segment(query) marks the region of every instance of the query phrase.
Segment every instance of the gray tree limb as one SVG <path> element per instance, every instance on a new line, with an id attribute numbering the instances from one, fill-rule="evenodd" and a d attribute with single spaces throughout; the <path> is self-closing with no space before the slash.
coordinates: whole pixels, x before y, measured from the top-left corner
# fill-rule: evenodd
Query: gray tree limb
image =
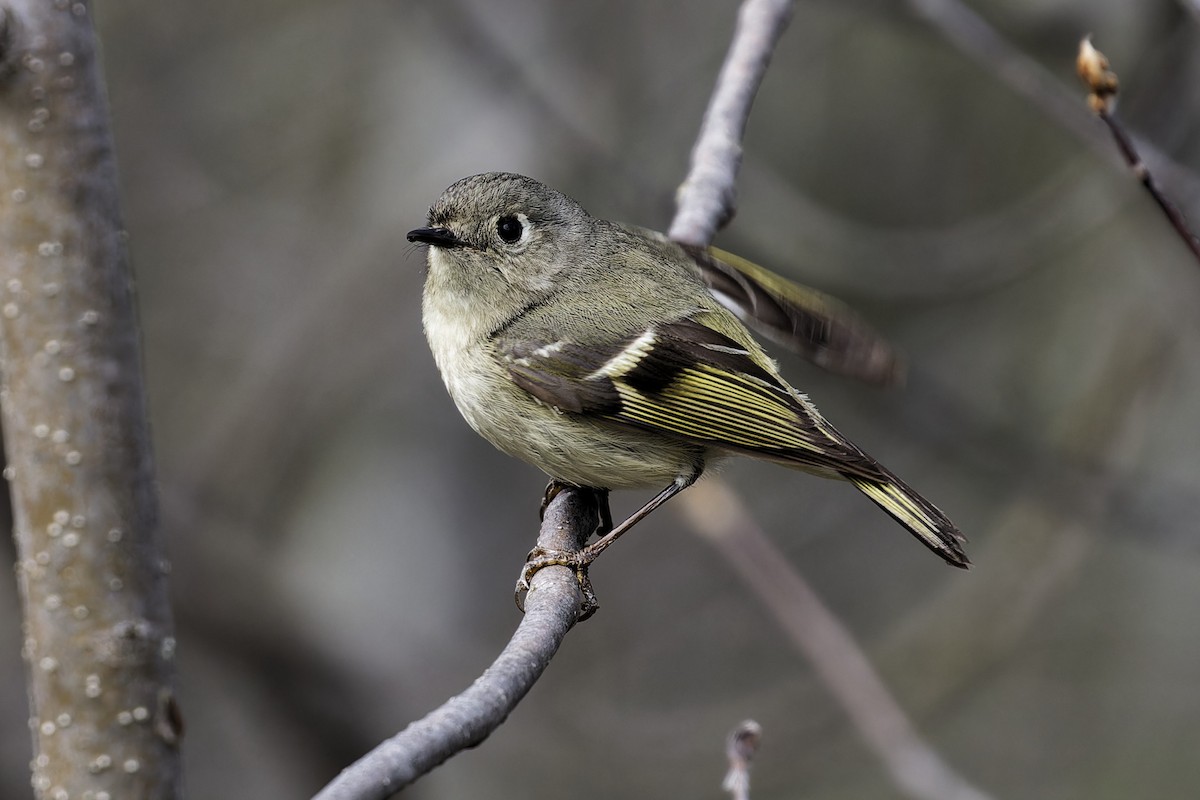
<path id="1" fill-rule="evenodd" d="M 776 43 L 789 22 L 794 4 L 791 0 L 745 0 L 740 9 L 733 39 L 706 111 L 698 138 L 692 150 L 689 171 L 677 193 L 677 210 L 668 234 L 673 240 L 702 247 L 710 244 L 717 230 L 732 218 L 735 206 L 737 174 L 741 164 L 743 136 L 753 100 L 764 76 Z"/>
<path id="2" fill-rule="evenodd" d="M 179 717 L 174 698 L 174 640 L 166 587 L 130 273 L 118 203 L 116 167 L 89 3 L 10 0 L 0 8 L 0 345 L 3 351 L 3 428 L 14 515 L 34 742 L 33 787 L 40 798 L 173 798 L 180 795 Z"/>

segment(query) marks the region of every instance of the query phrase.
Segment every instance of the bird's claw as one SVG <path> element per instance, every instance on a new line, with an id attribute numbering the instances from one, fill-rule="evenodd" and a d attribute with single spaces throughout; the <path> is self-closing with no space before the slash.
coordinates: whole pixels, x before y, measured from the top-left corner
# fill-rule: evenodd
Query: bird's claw
<path id="1" fill-rule="evenodd" d="M 551 479 L 548 483 L 545 489 L 540 503 L 539 514 L 539 520 L 544 520 L 545 514 L 551 502 L 564 490 L 572 486 L 556 479 Z"/>
<path id="2" fill-rule="evenodd" d="M 515 589 L 514 596 L 517 607 L 524 613 L 524 598 L 529 592 L 533 575 L 545 567 L 554 566 L 565 566 L 573 571 L 583 596 L 583 600 L 576 621 L 581 622 L 592 616 L 599 607 L 598 601 L 587 573 L 588 567 L 595 557 L 586 549 L 575 552 L 552 550 L 536 546 L 528 555 Z"/>

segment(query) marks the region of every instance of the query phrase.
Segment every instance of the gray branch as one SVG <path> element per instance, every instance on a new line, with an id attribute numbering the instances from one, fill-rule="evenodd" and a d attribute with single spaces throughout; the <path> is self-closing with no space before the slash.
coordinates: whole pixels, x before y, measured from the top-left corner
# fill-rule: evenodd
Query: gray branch
<path id="1" fill-rule="evenodd" d="M 89 3 L 11 0 L 0 8 L 0 342 L 3 353 L 3 432 L 13 507 L 34 742 L 33 787 L 40 798 L 172 798 L 180 796 L 179 717 L 174 698 L 174 639 L 167 595 L 130 272 L 118 204 L 116 167 Z"/>
<path id="2" fill-rule="evenodd" d="M 572 570 L 554 565 L 533 574 L 522 620 L 507 646 L 489 668 L 466 690 L 380 745 L 351 766 L 315 796 L 313 800 L 381 800 L 400 790 L 460 751 L 479 744 L 502 723 L 544 671 L 582 608 L 583 596 Z M 547 509 L 537 544 L 549 550 L 580 551 L 599 523 L 597 500 L 591 491 L 571 488 L 561 491 Z"/>
<path id="3" fill-rule="evenodd" d="M 745 0 L 740 9 L 734 37 L 706 112 L 699 136 L 691 154 L 689 172 L 677 193 L 677 211 L 667 235 L 678 242 L 699 246 L 708 246 L 717 230 L 732 218 L 735 207 L 737 174 L 741 164 L 743 135 L 753 100 L 764 76 L 774 47 L 790 19 L 794 3 L 790 0 Z"/>

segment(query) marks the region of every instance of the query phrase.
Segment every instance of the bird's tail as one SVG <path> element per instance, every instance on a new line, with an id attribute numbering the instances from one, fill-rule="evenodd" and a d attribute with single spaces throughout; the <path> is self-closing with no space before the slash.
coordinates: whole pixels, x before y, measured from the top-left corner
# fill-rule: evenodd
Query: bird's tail
<path id="1" fill-rule="evenodd" d="M 948 563 L 957 567 L 966 568 L 971 564 L 961 545 L 965 538 L 952 522 L 941 511 L 885 468 L 876 462 L 873 466 L 878 470 L 878 474 L 868 477 L 854 473 L 843 473 L 843 477 L 852 483 L 881 508 L 910 531 L 924 544 Z"/>

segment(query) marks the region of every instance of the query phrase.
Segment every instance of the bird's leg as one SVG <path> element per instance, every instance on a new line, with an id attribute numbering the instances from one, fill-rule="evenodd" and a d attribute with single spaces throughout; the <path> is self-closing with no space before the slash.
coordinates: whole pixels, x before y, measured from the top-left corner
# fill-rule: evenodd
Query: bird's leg
<path id="1" fill-rule="evenodd" d="M 595 535 L 602 537 L 610 533 L 613 529 L 613 525 L 611 508 L 609 500 L 610 494 L 610 490 L 606 489 L 595 489 L 598 506 L 598 512 L 599 520 Z"/>
<path id="2" fill-rule="evenodd" d="M 543 548 L 535 548 L 528 556 L 516 588 L 517 606 L 523 610 L 522 594 L 529 590 L 529 581 L 536 572 L 548 566 L 567 566 L 575 571 L 577 580 L 584 595 L 584 602 L 579 621 L 586 619 L 598 609 L 598 604 L 587 573 L 588 567 L 600 554 L 637 523 L 670 499 L 694 483 L 701 473 L 697 471 L 679 476 L 616 528 L 612 528 L 611 515 L 608 500 L 608 490 L 593 490 L 600 522 L 601 537 L 594 543 L 577 552 L 550 551 Z"/>
<path id="3" fill-rule="evenodd" d="M 551 478 L 544 491 L 539 510 L 539 521 L 544 520 L 545 513 L 550 504 L 564 489 L 571 488 L 573 485 L 562 482 L 555 478 Z"/>
<path id="4" fill-rule="evenodd" d="M 585 559 L 584 568 L 596 559 L 599 555 L 632 527 L 670 499 L 693 484 L 699 476 L 699 471 L 679 476 L 616 528 L 611 528 L 611 516 L 609 523 L 610 530 L 593 543 L 579 552 L 578 556 Z"/>

